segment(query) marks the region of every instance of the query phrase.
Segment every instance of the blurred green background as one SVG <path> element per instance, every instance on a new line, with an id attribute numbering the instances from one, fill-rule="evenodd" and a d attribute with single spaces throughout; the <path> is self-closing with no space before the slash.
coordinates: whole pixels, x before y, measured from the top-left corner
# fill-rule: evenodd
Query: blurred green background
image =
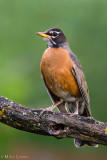
<path id="1" fill-rule="evenodd" d="M 7 97 L 12 100 L 26 106 L 37 108 L 50 106 L 52 104 L 44 86 L 40 73 L 40 64 L 41 58 L 43 53 L 46 48 L 46 43 L 39 36 L 35 35 L 35 32 L 44 31 L 52 27 L 56 27 L 61 28 L 64 32 L 69 42 L 70 46 L 72 50 L 78 57 L 83 67 L 86 77 L 90 93 L 92 116 L 98 120 L 106 122 L 107 120 L 107 104 L 106 100 L 107 95 L 106 91 L 107 91 L 107 44 L 107 0 L 52 0 L 0 0 L 0 95 Z M 73 153 L 78 154 L 90 154 L 106 153 L 107 147 L 101 145 L 97 148 L 84 147 L 79 149 L 75 148 L 73 143 L 73 139 L 68 139 L 56 140 L 55 138 L 36 135 L 29 133 L 20 131 L 12 128 L 0 123 L 0 155 L 17 153 L 18 154 L 24 153 L 27 155 L 30 151 L 28 152 L 29 148 L 35 152 L 40 149 L 43 152 L 49 150 L 49 153 L 54 153 L 52 152 L 57 151 L 63 155 L 66 151 L 67 154 Z"/>

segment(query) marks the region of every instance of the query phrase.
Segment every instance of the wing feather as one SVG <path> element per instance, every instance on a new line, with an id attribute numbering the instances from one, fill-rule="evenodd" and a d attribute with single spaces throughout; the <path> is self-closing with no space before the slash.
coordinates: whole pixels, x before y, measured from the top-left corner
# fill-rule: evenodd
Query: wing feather
<path id="1" fill-rule="evenodd" d="M 75 66 L 71 68 L 71 70 L 75 78 L 77 83 L 80 90 L 81 95 L 85 103 L 85 108 L 87 115 L 87 116 L 91 116 L 91 113 L 89 101 L 89 93 L 87 84 L 84 73 L 83 73 L 81 65 L 79 61 L 76 56 L 74 58 L 74 54 L 71 53 L 70 56 L 73 61 L 75 62 L 73 63 L 77 65 L 73 65 Z"/>

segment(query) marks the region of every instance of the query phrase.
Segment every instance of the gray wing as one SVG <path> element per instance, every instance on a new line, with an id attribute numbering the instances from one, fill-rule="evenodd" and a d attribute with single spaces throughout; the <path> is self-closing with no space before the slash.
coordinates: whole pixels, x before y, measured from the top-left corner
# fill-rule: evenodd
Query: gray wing
<path id="1" fill-rule="evenodd" d="M 89 93 L 86 80 L 83 72 L 82 69 L 81 65 L 79 61 L 75 55 L 71 53 L 70 54 L 71 59 L 75 62 L 73 63 L 77 65 L 74 65 L 71 70 L 75 78 L 77 83 L 80 90 L 80 92 L 84 102 L 85 102 L 85 111 L 87 116 L 91 116 L 91 113 L 89 101 Z"/>

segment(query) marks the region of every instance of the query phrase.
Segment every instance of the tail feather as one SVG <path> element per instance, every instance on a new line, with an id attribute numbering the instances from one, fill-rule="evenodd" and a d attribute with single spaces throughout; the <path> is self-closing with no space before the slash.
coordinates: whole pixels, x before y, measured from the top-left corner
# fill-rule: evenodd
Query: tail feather
<path id="1" fill-rule="evenodd" d="M 98 144 L 88 141 L 82 140 L 75 138 L 74 141 L 75 146 L 78 148 L 83 146 L 86 145 L 93 147 L 98 147 Z"/>
<path id="2" fill-rule="evenodd" d="M 81 101 L 79 101 L 79 111 L 78 111 L 80 116 L 91 117 L 91 113 L 89 109 L 88 107 L 87 109 L 87 104 L 85 104 L 83 100 Z M 80 147 L 87 145 L 93 147 L 98 147 L 98 144 L 88 141 L 77 139 L 79 138 L 75 138 L 74 141 L 75 146 L 79 148 Z M 76 106 L 75 102 L 70 102 L 69 104 L 68 102 L 68 107 L 70 112 L 73 113 L 75 112 L 75 106 Z"/>

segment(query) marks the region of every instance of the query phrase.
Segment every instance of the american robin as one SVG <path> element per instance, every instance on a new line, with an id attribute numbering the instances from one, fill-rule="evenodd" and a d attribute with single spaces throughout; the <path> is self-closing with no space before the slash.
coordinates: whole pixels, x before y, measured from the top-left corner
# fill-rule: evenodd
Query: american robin
<path id="1" fill-rule="evenodd" d="M 53 102 L 53 105 L 47 109 L 45 110 L 51 110 L 51 111 L 57 106 L 60 112 L 67 113 L 66 104 L 68 104 L 69 111 L 73 113 L 73 114 L 77 114 L 82 116 L 91 117 L 91 114 L 89 100 L 89 94 L 86 80 L 80 63 L 78 59 L 75 54 L 71 51 L 70 47 L 64 34 L 60 29 L 56 28 L 53 28 L 49 29 L 44 32 L 37 32 L 37 34 L 41 36 L 46 40 L 47 44 L 47 48 L 43 54 L 40 66 L 41 74 L 49 95 Z M 96 147 L 99 146 L 96 144 L 91 142 L 78 139 L 74 140 L 76 147 L 80 147 L 85 145 L 85 144 Z"/>

